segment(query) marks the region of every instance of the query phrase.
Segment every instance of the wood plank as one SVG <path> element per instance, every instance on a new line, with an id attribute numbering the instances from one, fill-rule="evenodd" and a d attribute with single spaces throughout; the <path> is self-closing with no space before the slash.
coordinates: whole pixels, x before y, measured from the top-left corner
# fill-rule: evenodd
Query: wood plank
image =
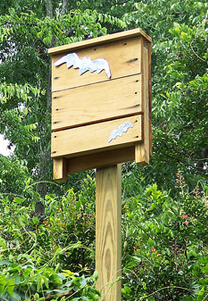
<path id="1" fill-rule="evenodd" d="M 54 158 L 53 161 L 53 179 L 60 183 L 63 182 L 65 182 L 67 179 L 67 163 L 65 158 L 63 157 L 59 157 L 61 158 Z"/>
<path id="2" fill-rule="evenodd" d="M 152 100 L 152 92 L 151 75 L 151 43 L 148 43 L 148 74 L 148 79 L 149 95 L 149 131 L 150 129 L 149 137 L 150 141 L 149 144 L 150 156 L 152 156 L 152 125 L 151 127 L 152 119 L 152 103 L 151 98 Z"/>
<path id="3" fill-rule="evenodd" d="M 96 260 L 95 258 L 97 272 L 99 276 L 96 284 L 96 288 L 101 291 L 102 300 L 109 301 L 121 301 L 121 281 L 116 281 L 121 275 L 121 165 L 111 167 L 103 168 L 97 170 L 96 179 Z"/>
<path id="4" fill-rule="evenodd" d="M 149 164 L 150 150 L 149 145 L 150 147 L 150 125 L 149 120 L 150 116 L 149 99 L 149 60 L 148 47 L 147 43 L 143 40 L 142 45 L 143 43 L 142 52 L 142 92 L 141 90 L 143 102 L 142 103 L 142 109 L 144 113 L 143 118 L 143 132 L 144 136 L 143 143 L 139 143 L 135 144 L 135 162 L 140 165 L 143 166 L 147 164 Z"/>
<path id="5" fill-rule="evenodd" d="M 82 49 L 76 51 L 77 55 L 82 59 L 84 57 L 89 57 L 93 60 L 100 58 L 107 60 L 109 64 L 111 72 L 111 80 L 113 79 L 131 75 L 141 73 L 141 37 L 137 37 L 129 39 L 128 38 L 107 44 L 99 45 L 95 47 L 90 47 Z M 88 71 L 80 76 L 79 70 L 72 67 L 68 69 L 65 63 L 59 66 L 54 66 L 54 62 L 70 52 L 66 52 L 61 54 L 52 56 L 52 92 L 84 85 L 95 83 L 95 82 L 110 81 L 107 76 L 105 71 L 103 71 L 99 74 L 96 72 L 92 73 Z"/>
<path id="6" fill-rule="evenodd" d="M 52 130 L 56 131 L 61 129 L 68 128 L 85 124 L 117 118 L 140 113 L 142 108 L 141 103 L 141 74 L 137 74 L 137 75 L 109 81 L 101 83 L 57 92 L 53 92 L 52 97 Z"/>
<path id="7" fill-rule="evenodd" d="M 48 54 L 52 55 L 67 51 L 74 51 L 81 48 L 85 48 L 87 46 L 93 46 L 93 47 L 100 44 L 107 43 L 127 38 L 131 38 L 137 36 L 142 36 L 150 42 L 152 42 L 152 40 L 142 29 L 138 28 L 134 29 L 117 33 L 104 36 L 96 38 L 86 40 L 56 47 L 55 47 L 48 49 Z"/>
<path id="8" fill-rule="evenodd" d="M 67 159 L 68 173 L 69 174 L 71 174 L 88 170 L 95 168 L 100 168 L 114 165 L 120 163 L 131 161 L 133 161 L 135 157 L 135 150 L 134 145 L 132 146 L 119 149 L 105 151 L 86 155 Z"/>
<path id="9" fill-rule="evenodd" d="M 129 146 L 137 142 L 142 140 L 142 119 L 140 115 L 135 116 L 131 116 L 126 118 L 122 118 L 110 121 L 103 122 L 85 126 L 70 129 L 56 132 L 52 133 L 51 146 L 51 157 L 58 157 L 65 156 L 72 157 L 79 153 L 84 155 L 85 154 L 92 152 L 102 151 L 107 148 L 111 149 L 115 149 L 124 146 Z M 126 126 L 126 132 L 124 132 L 122 136 L 116 136 L 114 140 L 109 141 L 110 135 L 120 127 L 124 127 L 126 122 L 131 123 L 131 127 Z"/>

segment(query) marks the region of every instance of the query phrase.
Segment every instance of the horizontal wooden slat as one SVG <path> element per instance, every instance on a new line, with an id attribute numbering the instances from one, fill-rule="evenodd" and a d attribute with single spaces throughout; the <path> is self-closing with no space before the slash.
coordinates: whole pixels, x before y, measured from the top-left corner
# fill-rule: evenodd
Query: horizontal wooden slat
<path id="1" fill-rule="evenodd" d="M 134 116 L 99 123 L 65 130 L 52 133 L 51 157 L 56 157 L 65 156 L 69 157 L 76 156 L 77 153 L 83 154 L 87 154 L 94 151 L 94 152 L 101 151 L 105 149 L 113 149 L 118 148 L 124 146 L 129 146 L 134 143 L 142 140 L 142 115 Z M 110 134 L 111 136 L 112 131 L 117 130 L 121 126 L 125 124 L 127 122 L 132 123 L 132 127 L 128 128 L 127 126 L 127 131 L 123 133 L 121 137 L 119 136 L 109 142 Z"/>
<path id="2" fill-rule="evenodd" d="M 113 119 L 130 115 L 141 113 L 141 75 L 137 73 L 137 75 L 109 81 L 97 84 L 57 92 L 53 92 L 52 97 L 52 130 L 56 131 L 62 129 L 109 119 Z"/>
<path id="3" fill-rule="evenodd" d="M 99 45 L 95 47 L 88 47 L 84 49 L 77 50 L 76 53 L 81 59 L 84 57 L 89 57 L 93 60 L 100 58 L 107 60 L 109 64 L 111 72 L 111 80 L 113 79 L 131 75 L 141 73 L 141 37 L 136 37 L 130 39 L 128 38 L 114 42 L 106 44 Z M 65 52 L 58 55 L 54 55 L 52 58 L 52 92 L 90 84 L 97 82 L 110 81 L 105 71 L 103 71 L 98 75 L 96 71 L 92 73 L 88 71 L 80 76 L 79 70 L 72 67 L 68 69 L 66 63 L 59 66 L 54 66 L 54 64 L 58 59 L 71 52 Z"/>
<path id="4" fill-rule="evenodd" d="M 139 151 L 139 148 L 143 149 L 143 142 L 139 142 L 134 147 L 134 145 L 127 147 L 99 152 L 86 155 L 80 155 L 76 157 L 69 158 L 65 160 L 67 168 L 67 174 L 71 174 L 95 168 L 100 168 L 109 166 L 125 162 L 132 161 L 135 159 L 135 153 Z M 66 176 L 60 173 L 60 164 L 57 168 L 57 162 L 61 164 L 64 157 L 60 158 L 53 158 L 54 164 L 54 173 L 53 179 L 59 182 L 63 182 L 66 181 Z M 143 166 L 147 163 L 143 161 L 137 164 Z M 62 168 L 61 170 L 63 170 L 63 166 Z"/>
<path id="5" fill-rule="evenodd" d="M 69 174 L 80 172 L 91 169 L 105 167 L 125 162 L 134 160 L 135 156 L 135 149 L 133 144 L 132 146 L 119 149 L 111 150 L 95 153 L 67 159 L 68 173 Z"/>
<path id="6" fill-rule="evenodd" d="M 117 33 L 104 36 L 73 43 L 48 49 L 48 53 L 51 55 L 64 52 L 67 51 L 73 51 L 81 48 L 85 48 L 87 46 L 95 46 L 100 44 L 107 43 L 118 40 L 123 39 L 127 37 L 131 38 L 137 36 L 142 36 L 150 42 L 152 42 L 152 40 L 142 29 L 139 28 Z"/>

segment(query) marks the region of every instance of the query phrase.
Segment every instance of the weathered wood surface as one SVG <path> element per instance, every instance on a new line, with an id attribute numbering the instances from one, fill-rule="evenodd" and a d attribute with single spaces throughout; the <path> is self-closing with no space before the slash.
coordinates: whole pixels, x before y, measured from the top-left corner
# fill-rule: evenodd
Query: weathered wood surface
<path id="1" fill-rule="evenodd" d="M 84 49 L 80 49 L 76 51 L 77 55 L 81 58 L 86 57 L 90 57 L 92 61 L 98 58 L 102 58 L 108 61 L 110 67 L 111 73 L 111 80 L 117 78 L 123 77 L 135 74 L 141 73 L 141 37 L 135 37 L 135 38 L 116 41 L 109 44 L 105 44 L 99 45 L 95 48 L 89 47 Z M 98 82 L 110 81 L 103 70 L 99 75 L 97 72 L 91 73 L 88 71 L 80 76 L 79 70 L 72 67 L 68 69 L 66 63 L 59 66 L 58 67 L 54 66 L 54 61 L 55 62 L 63 56 L 69 53 L 68 52 L 52 56 L 52 92 L 90 84 Z"/>
<path id="2" fill-rule="evenodd" d="M 52 150 L 51 154 L 54 159 L 54 177 L 60 180 L 62 176 L 66 178 L 65 171 L 67 166 L 67 173 L 79 172 L 90 168 L 107 166 L 133 160 L 140 165 L 149 164 L 149 158 L 152 153 L 151 112 L 151 38 L 140 29 L 136 29 L 93 39 L 53 48 L 48 51 L 52 57 Z M 80 76 L 79 69 L 67 68 L 66 63 L 57 67 L 54 66 L 54 62 L 65 55 L 73 52 L 77 53 L 80 58 L 89 57 L 93 60 L 100 58 L 106 59 L 110 65 L 111 79 L 108 78 L 104 69 L 100 74 L 87 72 Z M 108 138 L 111 132 L 124 122 L 125 117 L 127 122 L 131 118 L 138 118 L 137 124 L 121 136 L 108 143 Z M 56 160 L 61 157 L 65 160 L 63 164 Z"/>
<path id="3" fill-rule="evenodd" d="M 54 158 L 53 161 L 53 179 L 57 181 L 58 182 L 65 182 L 67 179 L 67 160 L 63 157 L 59 157 L 61 158 Z"/>
<path id="4" fill-rule="evenodd" d="M 74 43 L 51 48 L 48 51 L 49 54 L 52 55 L 59 53 L 62 53 L 68 51 L 74 51 L 81 48 L 85 48 L 89 46 L 96 46 L 100 44 L 106 43 L 107 44 L 111 42 L 116 41 L 127 38 L 131 38 L 135 37 L 142 36 L 150 42 L 152 42 L 152 41 L 151 37 L 146 34 L 141 28 L 136 28 L 138 29 L 134 29 L 117 33 L 108 35 L 101 37 L 90 39 L 83 41 Z"/>
<path id="5" fill-rule="evenodd" d="M 112 150 L 104 151 L 76 157 L 68 158 L 61 157 L 64 161 L 58 160 L 61 158 L 54 158 L 53 179 L 58 182 L 62 182 L 66 181 L 67 175 L 62 171 L 66 168 L 67 169 L 66 173 L 71 174 L 84 171 L 85 170 L 89 170 L 95 168 L 100 168 L 107 167 L 118 164 L 124 162 L 133 161 L 135 157 L 135 149 L 134 145 L 128 147 Z"/>
<path id="6" fill-rule="evenodd" d="M 59 92 L 53 92 L 52 97 L 52 130 L 58 130 L 106 120 L 113 119 L 135 114 L 141 113 L 142 108 L 141 101 L 141 74 L 127 77 L 116 80 L 107 81 L 97 84 L 85 86 L 68 90 L 64 90 Z"/>
<path id="7" fill-rule="evenodd" d="M 149 144 L 150 156 L 152 156 L 152 129 L 151 125 L 152 121 L 152 92 L 151 75 L 151 43 L 148 43 L 148 87 L 149 105 Z"/>
<path id="8" fill-rule="evenodd" d="M 151 119 L 150 112 L 151 108 L 149 107 L 151 106 L 149 96 L 150 73 L 149 70 L 150 66 L 149 65 L 149 50 L 150 52 L 149 44 L 144 40 L 142 40 L 142 81 L 141 85 L 142 105 L 142 111 L 144 112 L 142 125 L 143 127 L 143 142 L 141 143 L 136 143 L 135 146 L 135 162 L 140 165 L 143 166 L 147 164 L 149 164 L 150 154 L 150 149 L 151 147 L 150 143 L 151 139 L 150 137 L 151 133 L 150 126 Z"/>
<path id="9" fill-rule="evenodd" d="M 69 157 L 74 155 L 80 153 L 84 155 L 91 152 L 100 150 L 101 151 L 106 148 L 113 149 L 123 146 L 130 146 L 134 143 L 142 140 L 142 118 L 140 114 L 136 116 L 132 116 L 94 124 L 81 127 L 74 128 L 67 130 L 60 131 L 52 133 L 51 148 L 51 156 L 54 157 L 68 156 Z M 134 127 L 128 128 L 127 132 L 124 132 L 122 136 L 118 136 L 113 140 L 110 143 L 108 142 L 110 134 L 120 126 L 125 124 L 126 122 L 130 122 Z"/>
<path id="10" fill-rule="evenodd" d="M 70 158 L 67 159 L 68 172 L 66 173 L 70 174 L 80 172 L 84 170 L 89 170 L 95 168 L 100 168 L 114 165 L 120 163 L 131 161 L 133 161 L 135 157 L 135 149 L 134 145 L 127 147 L 113 150 L 109 150 L 96 153 Z"/>
<path id="11" fill-rule="evenodd" d="M 121 301 L 121 281 L 116 281 L 121 275 L 121 165 L 104 168 L 97 170 L 96 179 L 96 257 L 95 262 L 99 277 L 96 285 L 97 289 L 101 291 L 102 296 L 105 301 Z"/>

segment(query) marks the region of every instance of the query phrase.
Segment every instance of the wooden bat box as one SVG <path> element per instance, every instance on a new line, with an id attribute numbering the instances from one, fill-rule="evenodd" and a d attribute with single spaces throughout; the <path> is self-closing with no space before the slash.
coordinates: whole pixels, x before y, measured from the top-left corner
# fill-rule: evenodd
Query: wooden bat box
<path id="1" fill-rule="evenodd" d="M 83 171 L 89 169 L 103 167 L 134 160 L 141 165 L 148 164 L 151 153 L 151 38 L 140 29 L 135 29 L 127 31 L 49 49 L 49 53 L 52 58 L 52 125 L 51 154 L 54 164 L 54 180 L 61 181 L 67 180 L 67 174 Z"/>

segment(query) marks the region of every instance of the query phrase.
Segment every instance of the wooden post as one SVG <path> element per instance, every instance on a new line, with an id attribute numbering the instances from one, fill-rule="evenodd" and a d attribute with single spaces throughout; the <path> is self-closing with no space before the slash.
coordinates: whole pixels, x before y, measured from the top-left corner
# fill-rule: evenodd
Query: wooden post
<path id="1" fill-rule="evenodd" d="M 96 178 L 96 261 L 96 269 L 98 272 L 99 277 L 97 283 L 97 289 L 101 291 L 103 300 L 108 301 L 121 301 L 121 280 L 116 281 L 121 274 L 121 164 L 99 169 L 98 168 Z"/>

